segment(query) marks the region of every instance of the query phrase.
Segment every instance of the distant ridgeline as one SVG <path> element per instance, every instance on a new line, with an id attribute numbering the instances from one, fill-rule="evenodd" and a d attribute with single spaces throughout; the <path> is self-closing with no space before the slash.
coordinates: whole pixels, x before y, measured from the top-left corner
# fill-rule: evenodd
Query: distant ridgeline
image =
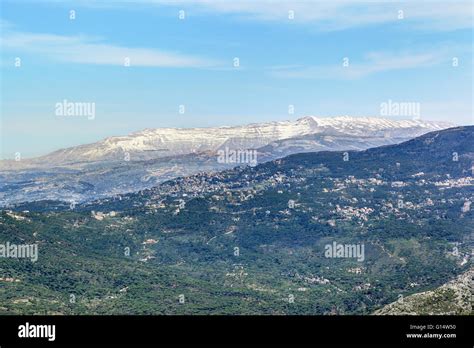
<path id="1" fill-rule="evenodd" d="M 75 205 L 51 202 L 24 203 L 0 212 L 0 244 L 38 244 L 37 260 L 6 258 L 0 260 L 0 314 L 370 314 L 401 299 L 410 301 L 409 314 L 425 313 L 419 305 L 411 302 L 414 294 L 433 290 L 471 269 L 473 215 L 470 203 L 473 199 L 474 127 L 459 127 L 430 133 L 397 145 L 389 145 L 362 151 L 340 151 L 296 154 L 262 164 L 175 178 L 150 189 Z M 463 289 L 458 292 L 441 292 L 428 313 L 472 314 L 472 309 L 458 312 L 445 301 L 456 297 L 463 304 Z M 351 253 L 327 254 L 328 246 L 347 246 Z"/>
<path id="2" fill-rule="evenodd" d="M 0 207 L 7 207 L 18 203 L 41 201 L 65 201 L 75 204 L 148 189 L 174 178 L 188 176 L 204 172 L 216 172 L 240 166 L 253 166 L 297 153 L 327 151 L 363 150 L 380 146 L 400 143 L 426 133 L 453 127 L 449 123 L 420 120 L 413 114 L 413 120 L 398 120 L 376 117 L 339 117 L 325 118 L 309 116 L 294 120 L 252 124 L 230 127 L 192 128 L 166 128 L 148 129 L 123 136 L 112 136 L 97 142 L 61 149 L 37 158 L 22 158 L 21 153 L 15 153 L 15 160 L 0 160 Z M 78 116 L 95 117 L 95 104 L 75 103 L 65 100 L 57 105 L 56 114 L 61 117 Z"/>

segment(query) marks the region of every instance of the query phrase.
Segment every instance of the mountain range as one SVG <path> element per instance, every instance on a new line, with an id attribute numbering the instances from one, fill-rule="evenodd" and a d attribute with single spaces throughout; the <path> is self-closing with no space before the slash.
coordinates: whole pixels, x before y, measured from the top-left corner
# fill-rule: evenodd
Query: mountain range
<path id="1" fill-rule="evenodd" d="M 310 116 L 293 121 L 272 122 L 230 127 L 198 128 L 168 128 L 148 129 L 125 136 L 110 137 L 98 142 L 59 150 L 40 157 L 29 159 L 0 161 L 0 207 L 25 201 L 46 200 L 61 200 L 69 202 L 82 202 L 148 188 L 175 177 L 190 175 L 200 172 L 211 172 L 249 164 L 229 161 L 225 162 L 218 161 L 217 152 L 225 150 L 236 150 L 256 151 L 257 162 L 261 163 L 296 153 L 320 151 L 351 150 L 361 150 L 378 146 L 399 143 L 425 133 L 450 127 L 449 123 L 414 120 L 392 120 L 373 117 L 347 117 L 321 118 Z"/>
<path id="2" fill-rule="evenodd" d="M 472 313 L 472 309 L 458 310 L 467 300 L 466 286 L 442 288 L 444 284 L 463 274 L 472 274 L 473 214 L 470 203 L 473 199 L 474 126 L 468 126 L 431 132 L 399 144 L 382 146 L 360 151 L 325 151 L 295 154 L 253 166 L 245 166 L 175 178 L 148 189 L 70 206 L 62 202 L 40 201 L 20 204 L 0 211 L 0 242 L 38 244 L 38 261 L 3 259 L 0 267 L 0 314 L 281 314 L 397 314 L 397 308 L 402 312 L 435 314 Z M 363 258 L 328 255 L 325 250 L 333 245 L 363 246 Z M 407 307 L 389 305 L 406 298 Z M 450 299 L 456 299 L 456 305 L 449 305 Z M 423 312 L 423 305 L 434 306 Z M 423 292 L 429 296 L 411 296 Z M 76 302 L 69 302 L 72 294 Z"/>

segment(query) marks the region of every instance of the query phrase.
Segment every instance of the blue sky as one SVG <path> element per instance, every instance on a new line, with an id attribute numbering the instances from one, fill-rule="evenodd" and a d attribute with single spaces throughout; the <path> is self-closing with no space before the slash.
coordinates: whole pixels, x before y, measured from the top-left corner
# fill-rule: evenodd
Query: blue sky
<path id="1" fill-rule="evenodd" d="M 473 5 L 471 1 L 419 2 L 368 1 L 225 1 L 219 0 L 159 1 L 144 0 L 128 1 L 36 1 L 3 0 L 1 7 L 1 158 L 13 158 L 17 151 L 24 157 L 36 156 L 61 148 L 97 141 L 107 136 L 126 134 L 146 128 L 169 127 L 200 127 L 295 119 L 306 115 L 327 116 L 349 115 L 380 116 L 380 103 L 388 101 L 420 103 L 422 119 L 450 121 L 459 124 L 473 124 L 472 84 L 473 50 Z M 58 117 L 55 113 L 55 104 L 64 101 L 95 103 L 96 113 L 93 120 L 83 117 Z M 289 104 L 294 105 L 295 113 L 288 115 Z M 16 57 L 21 58 L 21 67 L 14 66 Z M 130 67 L 123 66 L 125 57 L 130 58 Z M 179 105 L 185 105 L 185 114 L 179 114 Z M 349 58 L 349 66 L 343 67 L 343 58 Z M 70 10 L 75 10 L 75 19 L 70 19 Z M 180 10 L 184 11 L 185 19 L 179 19 Z M 233 67 L 236 56 L 241 66 Z M 453 58 L 457 59 L 458 65 L 453 67 Z"/>

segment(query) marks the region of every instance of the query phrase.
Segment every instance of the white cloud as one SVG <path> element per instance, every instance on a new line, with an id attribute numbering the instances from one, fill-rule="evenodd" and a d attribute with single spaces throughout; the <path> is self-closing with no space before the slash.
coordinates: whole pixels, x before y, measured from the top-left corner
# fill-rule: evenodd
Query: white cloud
<path id="1" fill-rule="evenodd" d="M 306 0 L 148 0 L 130 0 L 100 1 L 72 0 L 68 3 L 80 6 L 87 6 L 96 8 L 133 6 L 135 8 L 139 6 L 170 6 L 193 10 L 197 12 L 225 14 L 234 14 L 244 18 L 265 21 L 288 21 L 288 11 L 294 11 L 294 22 L 311 24 L 315 28 L 322 30 L 338 30 L 375 24 L 391 23 L 400 22 L 410 28 L 416 28 L 426 30 L 453 30 L 473 27 L 473 7 L 472 0 L 441 1 L 437 0 Z M 403 20 L 398 19 L 400 9 L 403 11 Z"/>
<path id="2" fill-rule="evenodd" d="M 123 66 L 126 58 L 129 58 L 131 66 L 164 67 L 195 68 L 204 68 L 214 66 L 218 64 L 216 61 L 174 52 L 166 52 L 154 49 L 127 47 L 105 43 L 99 38 L 83 36 L 67 36 L 50 34 L 34 33 L 26 33 L 10 31 L 6 31 L 0 41 L 3 49 L 18 52 L 26 52 L 41 55 L 56 61 L 89 64 L 116 65 Z"/>
<path id="3" fill-rule="evenodd" d="M 339 64 L 312 66 L 275 66 L 268 69 L 270 75 L 282 78 L 317 79 L 356 79 L 377 73 L 387 71 L 400 70 L 430 67 L 444 62 L 449 63 L 448 48 L 444 48 L 439 50 L 420 53 L 413 53 L 405 52 L 401 53 L 381 52 L 371 52 L 365 55 L 363 60 L 354 62 L 349 59 L 349 66 L 343 66 L 343 56 Z"/>
<path id="4" fill-rule="evenodd" d="M 453 30 L 463 28 L 471 28 L 473 24 L 473 7 L 472 0 L 466 0 L 446 2 L 429 0 L 409 1 L 375 0 L 320 0 L 306 1 L 270 0 L 266 1 L 244 0 L 229 1 L 211 0 L 184 0 L 177 3 L 198 6 L 212 11 L 224 13 L 237 13 L 254 19 L 288 21 L 288 11 L 294 11 L 294 22 L 300 22 L 314 24 L 320 29 L 327 30 L 337 30 L 368 25 L 403 21 L 400 23 L 429 30 Z M 176 1 L 151 1 L 155 3 L 176 4 Z M 403 19 L 399 19 L 399 11 L 403 11 Z"/>
<path id="5" fill-rule="evenodd" d="M 188 10 L 194 14 L 228 14 L 251 20 L 289 22 L 288 11 L 294 11 L 294 18 L 292 22 L 309 25 L 315 29 L 325 31 L 342 30 L 351 28 L 377 24 L 396 23 L 400 24 L 402 28 L 432 31 L 447 31 L 474 27 L 474 6 L 471 0 L 453 0 L 449 1 L 437 0 L 112 0 L 23 0 L 27 2 L 36 3 L 40 2 L 53 4 L 58 6 L 77 7 L 86 7 L 99 10 L 112 8 L 127 9 L 146 9 L 165 6 Z M 399 19 L 399 11 L 403 11 L 403 19 Z"/>

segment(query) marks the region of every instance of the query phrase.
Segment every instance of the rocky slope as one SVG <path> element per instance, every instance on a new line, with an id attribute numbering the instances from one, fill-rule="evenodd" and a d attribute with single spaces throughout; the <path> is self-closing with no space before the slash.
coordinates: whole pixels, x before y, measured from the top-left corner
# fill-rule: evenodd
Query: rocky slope
<path id="1" fill-rule="evenodd" d="M 470 270 L 462 274 L 455 279 L 431 291 L 422 292 L 405 297 L 401 297 L 398 301 L 392 303 L 376 311 L 374 314 L 379 315 L 473 315 L 473 303 L 474 287 L 473 283 L 474 273 L 474 268 L 471 268 Z"/>

